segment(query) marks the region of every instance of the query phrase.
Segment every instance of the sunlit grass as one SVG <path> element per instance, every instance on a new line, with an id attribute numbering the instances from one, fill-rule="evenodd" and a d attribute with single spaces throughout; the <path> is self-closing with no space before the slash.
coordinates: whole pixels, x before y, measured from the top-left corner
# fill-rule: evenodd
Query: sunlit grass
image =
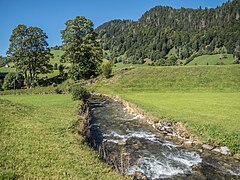
<path id="1" fill-rule="evenodd" d="M 232 54 L 228 54 L 227 53 L 226 58 L 225 58 L 221 60 L 220 57 L 223 55 L 219 54 L 215 54 L 217 55 L 203 55 L 195 58 L 194 60 L 187 64 L 188 65 L 216 65 L 216 64 L 221 62 L 227 65 L 229 64 L 233 64 L 234 59 Z"/>
<path id="2" fill-rule="evenodd" d="M 9 68 L 1 67 L 0 70 L 0 72 L 6 72 L 4 73 L 12 72 L 16 72 L 16 68 Z"/>
<path id="3" fill-rule="evenodd" d="M 48 179 L 123 179 L 107 165 L 100 161 L 98 155 L 86 145 L 82 143 L 82 137 L 76 133 L 73 125 L 78 120 L 77 111 L 78 103 L 72 101 L 70 95 L 21 95 L 13 96 L 1 96 L 0 99 L 0 158 L 0 177 L 5 177 L 27 179 L 39 178 Z"/>

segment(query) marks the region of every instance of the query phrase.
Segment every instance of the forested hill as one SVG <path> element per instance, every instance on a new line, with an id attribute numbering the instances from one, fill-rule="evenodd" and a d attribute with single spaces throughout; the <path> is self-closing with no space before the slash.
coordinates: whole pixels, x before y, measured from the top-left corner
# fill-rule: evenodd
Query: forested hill
<path id="1" fill-rule="evenodd" d="M 177 62 L 176 59 L 187 59 L 188 62 L 194 57 L 204 54 L 229 53 L 235 53 L 240 43 L 240 0 L 234 0 L 223 4 L 223 5 L 214 9 L 201 8 L 197 9 L 190 9 L 184 8 L 176 9 L 164 6 L 156 6 L 148 11 L 136 22 L 129 20 L 114 20 L 106 23 L 98 27 L 96 31 L 104 49 L 109 51 L 108 58 L 117 61 L 121 61 L 135 63 L 143 63 L 147 58 L 161 65 L 173 65 Z"/>

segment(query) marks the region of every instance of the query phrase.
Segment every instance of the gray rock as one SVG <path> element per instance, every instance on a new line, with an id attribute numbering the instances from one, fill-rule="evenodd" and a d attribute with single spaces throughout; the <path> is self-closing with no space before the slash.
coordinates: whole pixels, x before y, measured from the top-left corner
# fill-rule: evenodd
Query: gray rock
<path id="1" fill-rule="evenodd" d="M 189 147 L 193 145 L 193 141 L 189 140 L 187 141 L 186 142 L 185 140 L 184 145 Z"/>
<path id="2" fill-rule="evenodd" d="M 219 152 L 220 154 L 221 150 L 219 148 L 215 148 L 211 151 Z"/>
<path id="3" fill-rule="evenodd" d="M 165 130 L 166 132 L 172 134 L 173 133 L 173 129 L 170 127 L 166 127 Z"/>
<path id="4" fill-rule="evenodd" d="M 213 150 L 215 148 L 212 146 L 207 144 L 203 144 L 202 147 L 204 149 L 209 150 Z"/>
<path id="5" fill-rule="evenodd" d="M 220 152 L 224 155 L 226 155 L 230 153 L 230 151 L 228 147 L 226 146 L 224 146 L 220 148 Z"/>

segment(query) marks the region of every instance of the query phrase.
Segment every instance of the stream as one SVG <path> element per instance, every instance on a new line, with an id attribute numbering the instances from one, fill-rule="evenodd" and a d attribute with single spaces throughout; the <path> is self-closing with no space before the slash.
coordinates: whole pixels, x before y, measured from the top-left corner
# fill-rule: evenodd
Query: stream
<path id="1" fill-rule="evenodd" d="M 125 107 L 120 103 L 108 98 L 95 96 L 90 100 L 90 113 L 91 121 L 89 143 L 96 150 L 97 150 L 103 159 L 124 174 L 132 175 L 136 179 L 218 179 L 240 179 L 240 162 L 232 158 L 208 151 L 197 148 L 186 148 L 176 141 L 167 140 L 163 135 L 146 122 L 144 118 L 139 115 L 129 113 Z"/>

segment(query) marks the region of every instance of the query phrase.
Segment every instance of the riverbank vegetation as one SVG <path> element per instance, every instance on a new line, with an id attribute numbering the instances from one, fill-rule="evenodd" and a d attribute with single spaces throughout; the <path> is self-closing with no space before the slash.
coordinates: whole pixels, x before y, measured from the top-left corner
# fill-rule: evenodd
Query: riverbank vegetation
<path id="1" fill-rule="evenodd" d="M 233 153 L 240 153 L 239 127 L 240 107 L 240 83 L 239 79 L 240 75 L 240 66 L 236 65 L 231 66 L 200 66 L 178 67 L 151 67 L 147 66 L 127 68 L 122 67 L 115 70 L 115 76 L 109 79 L 98 80 L 96 84 L 90 88 L 91 90 L 119 96 L 126 100 L 135 104 L 147 112 L 153 114 L 161 120 L 174 121 L 179 121 L 184 123 L 191 132 L 199 136 L 204 143 L 210 143 L 216 145 L 227 145 Z"/>
<path id="2" fill-rule="evenodd" d="M 0 177 L 4 179 L 35 179 L 33 178 L 54 179 L 124 179 L 108 166 L 99 160 L 98 155 L 86 145 L 84 144 L 83 137 L 78 134 L 76 127 L 78 116 L 77 117 L 78 102 L 72 101 L 70 95 L 62 95 L 53 94 L 49 95 L 9 95 L 0 97 L 0 145 Z"/>

